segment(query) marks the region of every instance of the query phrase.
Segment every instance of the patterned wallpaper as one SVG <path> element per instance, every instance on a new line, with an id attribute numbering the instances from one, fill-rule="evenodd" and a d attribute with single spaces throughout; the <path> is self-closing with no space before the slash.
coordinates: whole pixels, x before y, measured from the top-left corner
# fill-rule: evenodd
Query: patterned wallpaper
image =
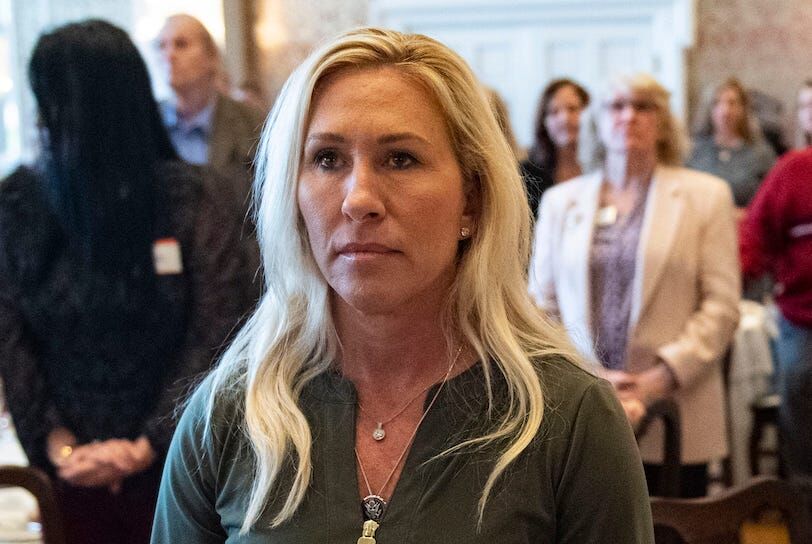
<path id="1" fill-rule="evenodd" d="M 784 125 L 790 135 L 795 115 L 796 92 L 804 80 L 812 77 L 812 3 L 808 0 L 697 0 L 697 39 L 695 48 L 688 53 L 689 99 L 691 104 L 697 104 L 705 88 L 716 84 L 731 75 L 740 78 L 746 86 L 760 90 L 780 100 L 784 105 Z"/>
<path id="2" fill-rule="evenodd" d="M 265 93 L 272 98 L 277 94 L 289 74 L 314 47 L 322 41 L 342 31 L 365 24 L 368 10 L 368 0 L 257 0 L 254 4 L 256 25 L 254 38 L 258 51 L 258 62 Z"/>

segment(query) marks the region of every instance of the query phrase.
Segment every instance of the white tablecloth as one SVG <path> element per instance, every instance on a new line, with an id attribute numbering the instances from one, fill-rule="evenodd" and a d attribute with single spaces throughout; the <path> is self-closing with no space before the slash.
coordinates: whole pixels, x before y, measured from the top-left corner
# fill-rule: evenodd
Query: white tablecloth
<path id="1" fill-rule="evenodd" d="M 0 492 L 0 544 L 5 544 L 13 542 L 21 542 L 36 543 L 41 541 L 38 533 L 28 531 L 28 522 L 36 516 L 37 508 L 36 498 L 27 491 L 21 488 L 2 488 Z M 0 465 L 28 465 L 27 459 L 20 446 L 13 429 L 7 422 L 7 418 L 0 416 Z"/>

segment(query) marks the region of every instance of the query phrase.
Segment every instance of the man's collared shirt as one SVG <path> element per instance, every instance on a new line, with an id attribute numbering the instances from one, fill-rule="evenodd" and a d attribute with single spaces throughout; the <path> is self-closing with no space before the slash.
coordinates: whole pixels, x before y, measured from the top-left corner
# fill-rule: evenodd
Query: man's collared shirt
<path id="1" fill-rule="evenodd" d="M 176 108 L 171 102 L 161 102 L 161 110 L 164 122 L 173 144 L 181 158 L 192 164 L 205 164 L 208 160 L 208 147 L 214 109 L 214 100 L 209 105 L 189 119 L 182 119 L 178 116 Z"/>

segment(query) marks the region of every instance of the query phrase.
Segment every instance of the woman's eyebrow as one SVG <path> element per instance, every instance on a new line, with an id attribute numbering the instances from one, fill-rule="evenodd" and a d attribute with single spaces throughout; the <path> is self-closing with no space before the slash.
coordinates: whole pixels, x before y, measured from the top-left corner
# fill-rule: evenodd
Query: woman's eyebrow
<path id="1" fill-rule="evenodd" d="M 317 141 L 324 141 L 342 143 L 347 141 L 347 139 L 339 134 L 327 132 L 320 132 L 308 136 L 306 142 Z"/>
<path id="2" fill-rule="evenodd" d="M 431 142 L 425 138 L 413 132 L 401 132 L 397 133 L 387 134 L 380 137 L 375 141 L 379 144 L 386 144 L 410 140 L 417 141 L 430 146 Z M 305 143 L 320 142 L 346 143 L 348 139 L 340 134 L 329 132 L 320 132 L 309 135 Z"/>
<path id="3" fill-rule="evenodd" d="M 404 132 L 400 133 L 397 133 L 385 135 L 381 137 L 377 140 L 379 144 L 384 144 L 397 142 L 407 140 L 416 140 L 425 144 L 430 145 L 430 142 L 426 139 L 419 135 L 411 132 Z"/>

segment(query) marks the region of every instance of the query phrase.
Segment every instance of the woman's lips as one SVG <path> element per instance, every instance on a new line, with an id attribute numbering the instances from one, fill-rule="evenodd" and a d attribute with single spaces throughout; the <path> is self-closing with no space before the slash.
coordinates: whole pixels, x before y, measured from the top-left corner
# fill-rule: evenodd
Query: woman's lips
<path id="1" fill-rule="evenodd" d="M 364 260 L 372 260 L 392 255 L 398 251 L 386 245 L 375 243 L 351 243 L 343 246 L 337 252 L 340 257 L 357 261 Z"/>

